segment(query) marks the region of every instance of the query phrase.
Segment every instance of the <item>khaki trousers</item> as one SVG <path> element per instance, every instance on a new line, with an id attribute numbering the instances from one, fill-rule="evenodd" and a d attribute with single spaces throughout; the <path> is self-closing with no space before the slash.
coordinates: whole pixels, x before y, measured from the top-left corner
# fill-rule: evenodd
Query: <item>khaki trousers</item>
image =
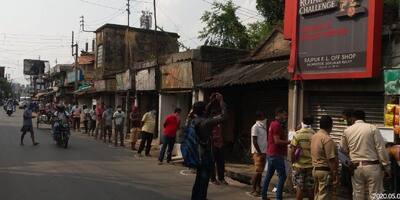
<path id="1" fill-rule="evenodd" d="M 314 200 L 326 200 L 331 198 L 329 197 L 333 195 L 331 194 L 329 194 L 329 178 L 330 172 L 328 171 L 317 170 L 313 170 L 314 184 Z"/>
<path id="2" fill-rule="evenodd" d="M 353 192 L 353 199 L 359 200 L 357 199 L 364 200 L 365 198 L 365 190 L 367 187 L 369 194 L 369 198 L 367 199 L 373 199 L 373 194 L 376 193 L 383 193 L 384 189 L 383 188 L 383 180 L 384 174 L 382 169 L 380 165 L 368 165 L 364 166 L 359 166 L 354 172 L 354 174 L 352 178 Z"/>

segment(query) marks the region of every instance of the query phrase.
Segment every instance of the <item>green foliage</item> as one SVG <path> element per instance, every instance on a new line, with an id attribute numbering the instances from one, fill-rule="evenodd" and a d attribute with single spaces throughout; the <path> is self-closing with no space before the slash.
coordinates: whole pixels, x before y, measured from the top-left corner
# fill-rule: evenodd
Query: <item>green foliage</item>
<path id="1" fill-rule="evenodd" d="M 274 26 L 269 23 L 268 23 L 264 21 L 260 21 L 262 22 L 257 22 L 249 24 L 248 27 L 247 33 L 250 41 L 249 44 L 250 49 L 254 49 L 255 48 L 264 40 L 267 35 L 269 35 L 272 30 L 273 30 Z"/>
<path id="2" fill-rule="evenodd" d="M 0 78 L 0 99 L 4 98 L 8 98 L 12 96 L 12 91 L 11 84 L 6 80 L 8 79 Z"/>
<path id="3" fill-rule="evenodd" d="M 237 48 L 244 49 L 248 48 L 249 44 L 249 39 L 246 31 L 246 27 L 239 21 L 239 18 L 236 14 L 238 7 L 233 4 L 232 0 L 230 0 L 225 3 L 213 2 L 211 11 L 206 11 L 201 18 L 201 20 L 205 25 L 202 31 L 199 32 L 199 39 L 204 40 L 206 45 L 217 46 L 228 48 Z"/>
<path id="4" fill-rule="evenodd" d="M 256 4 L 257 3 L 256 7 L 259 12 L 264 16 L 266 21 L 271 24 L 275 24 L 283 20 L 284 16 L 284 10 L 285 0 L 257 0 Z"/>

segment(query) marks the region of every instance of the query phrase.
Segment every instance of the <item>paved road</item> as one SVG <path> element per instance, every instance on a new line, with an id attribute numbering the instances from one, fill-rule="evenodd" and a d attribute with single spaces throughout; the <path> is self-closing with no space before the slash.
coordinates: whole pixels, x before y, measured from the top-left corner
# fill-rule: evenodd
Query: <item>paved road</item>
<path id="1" fill-rule="evenodd" d="M 181 175 L 183 167 L 167 165 L 158 166 L 154 158 L 142 158 L 134 157 L 132 152 L 126 149 L 116 148 L 111 148 L 102 143 L 81 135 L 73 135 L 68 149 L 57 148 L 52 142 L 48 129 L 35 130 L 39 146 L 32 146 L 29 135 L 25 139 L 25 146 L 19 146 L 20 126 L 22 119 L 20 110 L 11 117 L 7 117 L 4 112 L 0 110 L 0 200 L 98 200 L 149 199 L 183 200 L 190 199 L 191 190 L 194 179 L 194 175 Z M 242 185 L 232 181 L 230 186 L 220 186 L 210 185 L 209 192 L 209 199 L 249 199 L 245 192 L 249 190 L 248 186 Z"/>

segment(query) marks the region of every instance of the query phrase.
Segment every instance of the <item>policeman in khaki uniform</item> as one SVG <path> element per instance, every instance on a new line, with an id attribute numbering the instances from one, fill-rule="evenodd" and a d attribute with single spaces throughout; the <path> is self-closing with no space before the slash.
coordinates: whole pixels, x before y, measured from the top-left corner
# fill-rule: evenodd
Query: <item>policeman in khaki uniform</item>
<path id="1" fill-rule="evenodd" d="M 382 169 L 382 165 L 386 173 L 390 174 L 389 156 L 385 148 L 384 140 L 376 126 L 365 122 L 365 115 L 364 111 L 357 110 L 353 112 L 354 124 L 346 129 L 342 138 L 340 146 L 344 152 L 349 154 L 352 163 L 354 167 L 354 173 L 352 177 L 353 193 L 353 199 L 365 199 L 365 184 L 369 192 L 369 199 L 373 199 L 375 193 L 383 193 L 383 181 L 384 173 Z"/>

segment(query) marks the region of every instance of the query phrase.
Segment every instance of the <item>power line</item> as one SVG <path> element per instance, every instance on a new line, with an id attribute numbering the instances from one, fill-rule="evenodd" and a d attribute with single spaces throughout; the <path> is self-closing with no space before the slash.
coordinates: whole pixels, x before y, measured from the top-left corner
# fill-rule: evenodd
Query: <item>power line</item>
<path id="1" fill-rule="evenodd" d="M 237 10 L 238 11 L 237 13 L 246 17 L 251 17 L 257 19 L 258 16 L 258 19 L 263 19 L 265 18 L 261 15 L 256 12 L 258 11 L 253 11 L 249 9 L 245 8 L 243 8 L 239 6 Z M 207 0 L 200 0 L 211 5 L 213 5 L 213 3 Z"/>
<path id="2" fill-rule="evenodd" d="M 120 8 L 113 7 L 106 5 L 93 2 L 85 0 L 79 0 L 82 2 L 93 5 L 105 8 L 117 10 L 120 10 Z"/>

